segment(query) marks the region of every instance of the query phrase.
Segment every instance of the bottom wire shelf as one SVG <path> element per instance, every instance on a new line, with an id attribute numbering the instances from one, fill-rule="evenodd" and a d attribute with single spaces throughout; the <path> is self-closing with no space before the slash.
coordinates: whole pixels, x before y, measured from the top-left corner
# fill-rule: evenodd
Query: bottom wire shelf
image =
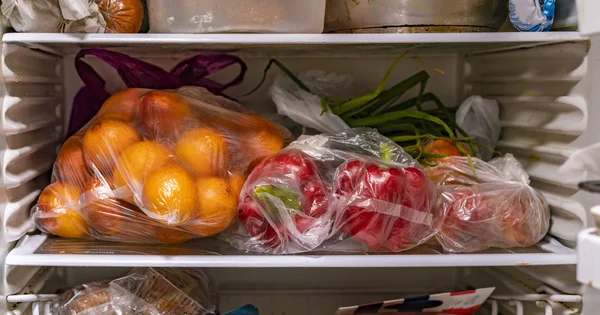
<path id="1" fill-rule="evenodd" d="M 536 314 L 552 315 L 559 315 L 570 314 L 572 315 L 581 314 L 581 308 L 571 308 L 565 311 L 566 305 L 581 304 L 583 300 L 582 296 L 578 295 L 554 294 L 516 294 L 514 295 L 493 295 L 486 303 L 485 314 L 495 315 L 504 314 L 529 315 L 532 313 L 526 312 L 528 306 L 534 305 L 541 310 Z M 59 295 L 51 294 L 26 294 L 22 295 L 12 295 L 7 297 L 8 303 L 32 303 L 31 307 L 32 315 L 51 315 L 51 308 L 52 301 Z"/>

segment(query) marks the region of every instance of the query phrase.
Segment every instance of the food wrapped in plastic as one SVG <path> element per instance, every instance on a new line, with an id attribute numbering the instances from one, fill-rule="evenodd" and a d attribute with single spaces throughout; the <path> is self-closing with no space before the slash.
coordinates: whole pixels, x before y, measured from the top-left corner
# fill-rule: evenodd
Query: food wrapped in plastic
<path id="1" fill-rule="evenodd" d="M 129 274 L 124 277 L 111 281 L 103 281 L 86 284 L 75 287 L 64 293 L 53 302 L 50 308 L 52 314 L 59 315 L 144 315 L 217 314 L 217 307 L 211 302 L 208 279 L 202 272 L 189 269 L 147 268 L 134 268 Z"/>
<path id="2" fill-rule="evenodd" d="M 466 157 L 450 157 L 437 160 L 437 165 L 427 169 L 429 178 L 440 185 L 441 201 L 446 217 L 440 231 L 436 237 L 445 250 L 452 252 L 474 252 L 493 247 L 498 248 L 529 247 L 540 241 L 548 231 L 550 222 L 549 206 L 543 196 L 529 186 L 529 177 L 519 162 L 510 153 L 494 159 L 486 163 L 480 159 L 472 158 L 474 170 Z"/>
<path id="3" fill-rule="evenodd" d="M 379 251 L 402 251 L 418 245 L 433 235 L 441 223 L 442 216 L 435 213 L 436 189 L 416 161 L 389 139 L 370 129 L 352 129 L 334 134 L 323 134 L 296 141 L 274 156 L 265 160 L 254 169 L 244 186 L 240 199 L 239 213 L 240 225 L 227 238 L 234 247 L 244 250 L 278 254 L 293 254 L 317 249 L 332 250 Z"/>
<path id="4" fill-rule="evenodd" d="M 185 87 L 174 91 L 128 89 L 114 95 L 106 101 L 96 116 L 79 132 L 67 140 L 59 152 L 53 171 L 53 181 L 42 193 L 33 211 L 33 217 L 42 231 L 67 238 L 92 238 L 113 241 L 156 243 L 178 243 L 192 238 L 213 236 L 225 230 L 236 216 L 238 197 L 250 166 L 278 152 L 284 145 L 284 136 L 287 132 L 262 117 L 247 113 L 242 106 L 226 98 L 213 95 L 203 88 Z"/>

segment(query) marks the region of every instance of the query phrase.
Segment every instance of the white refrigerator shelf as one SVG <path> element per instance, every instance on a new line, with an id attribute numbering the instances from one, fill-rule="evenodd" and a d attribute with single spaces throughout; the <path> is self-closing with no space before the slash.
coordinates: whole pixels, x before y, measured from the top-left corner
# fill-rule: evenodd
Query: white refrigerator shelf
<path id="1" fill-rule="evenodd" d="M 414 34 L 86 34 L 34 33 L 8 33 L 3 36 L 3 43 L 20 44 L 61 54 L 76 53 L 79 48 L 90 48 L 99 47 L 113 49 L 125 47 L 148 54 L 147 45 L 153 45 L 153 55 L 162 47 L 173 54 L 173 47 L 179 47 L 188 50 L 213 49 L 239 49 L 262 52 L 269 51 L 269 47 L 277 49 L 278 55 L 285 51 L 292 52 L 322 53 L 353 54 L 359 52 L 387 52 L 408 49 L 421 52 L 441 53 L 450 52 L 473 54 L 477 52 L 522 47 L 529 47 L 553 43 L 587 41 L 586 37 L 582 36 L 577 32 L 549 32 L 543 33 L 498 32 L 494 33 L 436 33 Z"/>
<path id="2" fill-rule="evenodd" d="M 482 253 L 466 254 L 443 254 L 437 245 L 425 245 L 401 254 L 377 254 L 377 255 L 314 253 L 298 255 L 273 256 L 249 254 L 233 250 L 221 243 L 211 240 L 196 240 L 180 245 L 165 246 L 111 243 L 94 241 L 80 241 L 48 238 L 44 235 L 25 236 L 6 258 L 6 265 L 37 266 L 137 267 L 194 267 L 217 268 L 237 268 L 336 267 L 451 267 L 474 266 L 520 266 L 543 265 L 568 265 L 577 263 L 577 251 L 565 247 L 553 240 L 543 241 L 533 248 L 502 250 L 490 250 Z"/>

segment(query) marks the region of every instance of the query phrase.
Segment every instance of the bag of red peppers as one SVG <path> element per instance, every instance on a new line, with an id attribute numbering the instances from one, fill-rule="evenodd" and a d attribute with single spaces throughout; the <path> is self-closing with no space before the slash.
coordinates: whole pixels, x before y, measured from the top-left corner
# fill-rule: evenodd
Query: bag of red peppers
<path id="1" fill-rule="evenodd" d="M 257 165 L 247 179 L 240 197 L 238 226 L 225 238 L 236 248 L 249 251 L 274 254 L 292 254 L 317 250 L 336 251 L 399 252 L 410 249 L 426 241 L 438 231 L 442 220 L 441 208 L 436 206 L 436 186 L 427 178 L 422 167 L 395 143 L 371 129 L 351 129 L 335 134 L 324 134 L 300 139 L 278 153 Z"/>

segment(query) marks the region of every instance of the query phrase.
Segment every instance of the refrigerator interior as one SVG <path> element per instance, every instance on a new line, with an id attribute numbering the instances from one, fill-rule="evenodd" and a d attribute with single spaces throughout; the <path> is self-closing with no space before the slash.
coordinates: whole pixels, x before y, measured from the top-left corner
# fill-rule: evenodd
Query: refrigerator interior
<path id="1" fill-rule="evenodd" d="M 338 269 L 326 268 L 295 269 L 285 268 L 254 269 L 244 268 L 228 268 L 204 269 L 211 280 L 211 295 L 223 313 L 249 303 L 256 305 L 262 314 L 334 314 L 338 307 L 392 299 L 476 288 L 495 287 L 494 295 L 477 314 L 580 314 L 582 306 L 579 284 L 575 280 L 574 266 L 560 266 L 563 270 L 563 277 L 548 280 L 554 269 L 546 267 L 434 268 L 351 268 Z M 45 284 L 38 295 L 23 293 L 9 297 L 9 305 L 15 314 L 49 314 L 48 308 L 55 294 L 78 284 L 120 277 L 128 272 L 128 268 L 85 268 L 43 267 L 40 271 L 40 277 L 45 279 Z M 18 303 L 30 300 L 37 300 L 32 303 Z"/>
<path id="2" fill-rule="evenodd" d="M 593 83 L 600 79 L 600 43 L 586 39 L 574 32 L 541 34 L 511 33 L 483 34 L 411 34 L 399 37 L 387 35 L 155 35 L 7 34 L 4 38 L 2 57 L 3 86 L 0 147 L 2 151 L 0 190 L 2 225 L 0 232 L 0 269 L 2 277 L 0 296 L 35 293 L 53 293 L 55 288 L 123 274 L 128 270 L 101 267 L 163 266 L 206 268 L 218 285 L 218 295 L 222 312 L 247 303 L 255 303 L 266 314 L 330 314 L 339 306 L 422 293 L 433 293 L 476 287 L 497 286 L 497 305 L 490 304 L 484 314 L 494 314 L 496 308 L 504 314 L 578 314 L 581 306 L 576 297 L 582 293 L 575 275 L 577 233 L 593 224 L 587 208 L 599 204 L 597 198 L 578 189 L 576 184 L 583 178 L 557 174 L 558 168 L 575 149 L 600 141 L 600 135 L 588 121 L 600 116 L 600 108 L 592 105 L 599 101 L 600 93 Z M 498 151 L 514 153 L 531 176 L 532 185 L 548 199 L 553 215 L 549 237 L 534 248 L 511 250 L 496 250 L 464 255 L 446 255 L 435 245 L 428 245 L 402 255 L 332 255 L 262 256 L 223 251 L 221 245 L 201 240 L 167 248 L 54 240 L 38 234 L 29 217 L 30 207 L 47 183 L 57 147 L 62 140 L 73 97 L 81 85 L 73 64 L 74 56 L 80 48 L 99 47 L 124 52 L 168 69 L 185 58 L 204 51 L 226 50 L 241 56 L 248 65 L 249 70 L 243 84 L 227 91 L 250 109 L 275 118 L 275 108 L 268 95 L 268 89 L 278 71 L 272 69 L 263 87 L 250 96 L 240 97 L 258 84 L 269 59 L 276 58 L 296 72 L 313 69 L 354 75 L 367 93 L 379 82 L 394 58 L 407 49 L 414 51 L 428 68 L 442 68 L 444 75 L 432 72 L 427 90 L 435 93 L 446 104 L 459 105 L 465 97 L 477 94 L 500 101 L 503 132 Z M 108 92 L 116 92 L 124 87 L 114 70 L 92 58 L 86 58 L 106 79 Z M 396 70 L 390 82 L 401 80 L 423 68 L 418 59 L 407 57 Z M 0 314 L 28 314 L 44 304 L 24 302 L 0 307 Z M 574 305 L 566 306 L 560 296 L 574 294 Z M 215 77 L 221 79 L 235 75 L 238 69 L 229 69 Z M 417 95 L 414 89 L 407 97 Z M 539 293 L 545 296 L 525 296 Z"/>

